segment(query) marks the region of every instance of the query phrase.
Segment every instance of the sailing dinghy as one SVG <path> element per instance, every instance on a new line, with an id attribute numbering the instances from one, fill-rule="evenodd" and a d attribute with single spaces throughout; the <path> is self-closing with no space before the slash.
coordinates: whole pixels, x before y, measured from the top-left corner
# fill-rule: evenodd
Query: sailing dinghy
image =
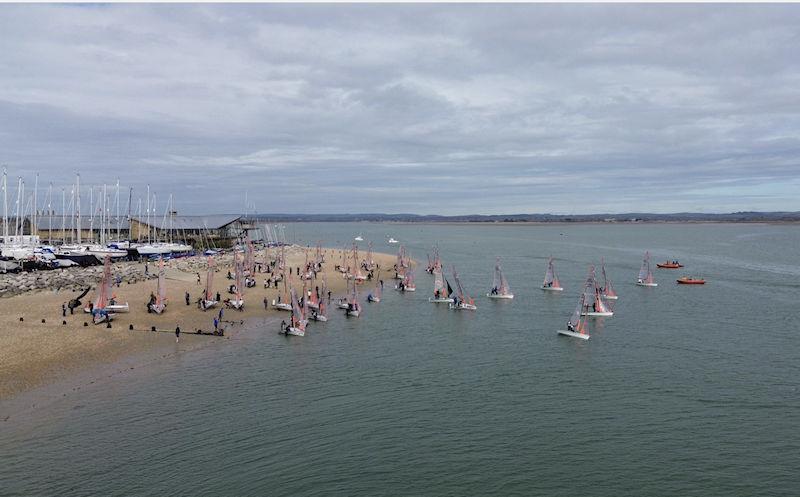
<path id="1" fill-rule="evenodd" d="M 298 336 L 303 337 L 305 333 L 307 321 L 304 316 L 302 308 L 299 306 L 296 295 L 295 290 L 291 289 L 291 299 L 292 313 L 290 322 L 286 327 L 282 329 L 280 333 L 289 336 Z"/>
<path id="2" fill-rule="evenodd" d="M 213 290 L 213 279 L 214 269 L 215 265 L 212 257 L 208 257 L 207 262 L 207 278 L 205 291 L 203 300 L 201 303 L 203 310 L 215 307 L 217 305 L 218 301 L 214 299 Z"/>
<path id="3" fill-rule="evenodd" d="M 453 265 L 452 270 L 453 278 L 457 286 L 457 295 L 453 303 L 449 304 L 449 309 L 460 310 L 476 310 L 477 308 L 474 303 L 474 299 L 469 296 L 465 291 L 454 266 Z"/>
<path id="4" fill-rule="evenodd" d="M 586 321 L 585 312 L 588 310 L 586 305 L 585 294 L 582 293 L 578 304 L 567 323 L 567 330 L 557 330 L 557 334 L 577 338 L 584 340 L 588 340 L 590 337 L 586 330 Z"/>
<path id="5" fill-rule="evenodd" d="M 346 316 L 351 317 L 360 317 L 361 307 L 358 298 L 357 286 L 355 281 L 353 281 L 352 291 L 349 296 L 347 301 Z"/>
<path id="6" fill-rule="evenodd" d="M 238 310 L 243 310 L 244 302 L 242 294 L 242 277 L 244 270 L 245 272 L 244 266 L 237 258 L 237 254 L 234 250 L 233 258 L 233 262 L 235 273 L 235 278 L 234 282 L 235 290 L 235 295 L 233 299 L 229 299 L 227 303 L 231 307 Z"/>
<path id="7" fill-rule="evenodd" d="M 161 255 L 159 262 L 159 268 L 157 288 L 155 300 L 148 304 L 148 308 L 152 313 L 161 314 L 165 309 L 167 301 L 166 296 L 166 287 L 165 278 L 164 259 Z"/>
<path id="8" fill-rule="evenodd" d="M 649 251 L 646 251 L 644 257 L 639 273 L 637 281 L 637 286 L 654 287 L 659 286 L 654 281 L 653 274 L 651 268 Z"/>
<path id="9" fill-rule="evenodd" d="M 582 314 L 591 317 L 613 317 L 613 311 L 608 307 L 603 299 L 595 277 L 595 271 L 594 266 L 590 266 L 589 275 L 585 284 L 583 294 L 585 301 L 585 308 Z"/>
<path id="10" fill-rule="evenodd" d="M 499 299 L 513 299 L 514 295 L 511 291 L 507 281 L 502 271 L 499 257 L 497 257 L 494 272 L 494 277 L 492 289 L 486 294 L 488 298 Z"/>
<path id="11" fill-rule="evenodd" d="M 109 307 L 113 301 L 111 275 L 110 262 L 110 256 L 106 256 L 104 264 L 104 269 L 101 281 L 97 288 L 96 296 L 91 306 L 85 308 L 84 311 L 92 315 L 93 324 L 99 324 L 103 322 L 110 322 L 115 317 L 115 313 Z"/>
<path id="12" fill-rule="evenodd" d="M 291 312 L 292 310 L 291 298 L 287 281 L 288 279 L 287 275 L 283 273 L 281 278 L 283 283 L 283 291 L 280 297 L 277 301 L 273 298 L 272 306 L 277 309 Z"/>
<path id="13" fill-rule="evenodd" d="M 439 264 L 434 264 L 433 273 L 435 278 L 434 285 L 434 296 L 428 299 L 430 303 L 447 303 L 449 304 L 454 302 L 454 298 L 452 296 L 454 292 L 448 281 L 444 277 L 441 265 Z"/>
<path id="14" fill-rule="evenodd" d="M 374 303 L 380 303 L 382 295 L 382 290 L 380 280 L 380 271 L 377 278 L 378 282 L 377 282 L 373 291 L 368 294 L 367 298 L 367 302 Z"/>
<path id="15" fill-rule="evenodd" d="M 614 289 L 611 281 L 608 277 L 606 272 L 604 263 L 604 259 L 601 259 L 601 270 L 604 282 L 603 283 L 603 287 L 600 289 L 602 297 L 606 300 L 617 300 L 618 296 Z"/>
<path id="16" fill-rule="evenodd" d="M 550 257 L 548 261 L 548 265 L 542 287 L 541 286 L 542 290 L 549 291 L 563 291 L 563 286 L 562 288 L 555 271 L 552 257 Z"/>

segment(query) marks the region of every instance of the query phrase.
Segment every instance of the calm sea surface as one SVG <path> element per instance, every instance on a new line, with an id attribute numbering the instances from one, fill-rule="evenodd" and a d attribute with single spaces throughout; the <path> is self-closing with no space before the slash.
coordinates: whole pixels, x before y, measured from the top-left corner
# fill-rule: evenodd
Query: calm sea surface
<path id="1" fill-rule="evenodd" d="M 800 320 L 800 226 L 765 225 L 584 225 L 524 226 L 348 224 L 296 224 L 286 230 L 297 242 L 341 247 L 360 232 L 379 251 L 395 252 L 398 246 L 386 244 L 387 234 L 401 240 L 423 266 L 430 247 L 438 242 L 446 265 L 455 264 L 467 289 L 476 296 L 478 312 L 455 312 L 427 302 L 434 278 L 418 270 L 416 294 L 401 294 L 387 288 L 381 304 L 367 304 L 360 320 L 333 315 L 329 323 L 311 325 L 305 338 L 285 338 L 257 322 L 231 340 L 174 356 L 51 402 L 46 408 L 0 423 L 0 495 L 270 495 L 388 495 L 707 496 L 800 495 Z M 555 336 L 574 308 L 589 265 L 602 257 L 620 295 L 613 318 L 593 321 L 589 342 Z M 643 251 L 649 249 L 655 261 L 679 258 L 686 270 L 655 270 L 657 289 L 634 286 Z M 496 302 L 483 297 L 491 285 L 494 257 L 500 255 L 516 299 Z M 565 292 L 556 296 L 539 290 L 549 255 L 553 255 Z M 697 287 L 675 285 L 678 275 L 704 276 L 710 283 Z"/>

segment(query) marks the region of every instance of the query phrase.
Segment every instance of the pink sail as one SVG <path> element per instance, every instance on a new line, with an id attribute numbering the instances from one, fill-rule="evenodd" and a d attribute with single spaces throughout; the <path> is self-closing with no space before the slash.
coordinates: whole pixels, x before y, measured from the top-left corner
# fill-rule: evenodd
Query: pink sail
<path id="1" fill-rule="evenodd" d="M 207 274 L 207 279 L 205 291 L 205 300 L 209 301 L 213 301 L 213 280 L 214 266 L 215 266 L 213 258 L 209 256 L 207 259 L 207 265 L 208 269 Z"/>
<path id="2" fill-rule="evenodd" d="M 601 259 L 601 270 L 604 282 L 603 283 L 602 294 L 606 297 L 616 297 L 617 295 L 614 289 L 611 281 L 608 277 L 605 268 L 604 261 L 605 260 Z"/>
<path id="3" fill-rule="evenodd" d="M 156 302 L 155 301 L 156 306 L 162 306 L 166 304 L 166 294 L 165 271 L 164 265 L 163 254 L 160 258 L 157 289 Z"/>
<path id="4" fill-rule="evenodd" d="M 498 295 L 507 295 L 511 293 L 510 288 L 502 270 L 499 257 L 496 257 L 496 263 L 494 273 L 493 284 L 493 288 L 497 290 Z"/>
<path id="5" fill-rule="evenodd" d="M 555 271 L 554 266 L 553 259 L 551 256 L 548 261 L 548 265 L 545 277 L 542 286 L 544 287 L 561 288 L 561 286 Z"/>
<path id="6" fill-rule="evenodd" d="M 638 277 L 641 282 L 646 284 L 650 284 L 654 283 L 654 279 L 651 268 L 649 251 L 646 251 L 644 257 L 639 273 Z"/>

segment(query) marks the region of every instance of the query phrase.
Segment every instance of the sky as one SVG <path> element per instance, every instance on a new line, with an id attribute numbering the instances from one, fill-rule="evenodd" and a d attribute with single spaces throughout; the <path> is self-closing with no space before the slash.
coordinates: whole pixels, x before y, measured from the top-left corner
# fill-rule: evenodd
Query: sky
<path id="1" fill-rule="evenodd" d="M 149 183 L 160 212 L 170 193 L 180 214 L 235 213 L 398 213 L 443 214 L 694 212 L 800 210 L 800 5 L 407 4 L 383 5 L 353 4 L 208 4 L 4 5 L 0 5 L 0 164 L 7 166 L 10 185 L 21 175 L 29 192 L 38 172 L 42 198 L 49 182 L 55 186 L 53 206 L 59 210 L 62 187 L 68 194 L 78 172 L 84 187 L 120 183 L 133 188 L 134 210 Z"/>

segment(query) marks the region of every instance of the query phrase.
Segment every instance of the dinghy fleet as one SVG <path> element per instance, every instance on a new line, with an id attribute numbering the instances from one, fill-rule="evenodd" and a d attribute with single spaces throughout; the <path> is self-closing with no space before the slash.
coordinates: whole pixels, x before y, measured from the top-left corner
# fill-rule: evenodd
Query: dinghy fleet
<path id="1" fill-rule="evenodd" d="M 613 302 L 619 298 L 605 265 L 605 260 L 601 258 L 599 279 L 594 265 L 590 265 L 576 307 L 568 319 L 565 328 L 556 331 L 558 335 L 586 340 L 590 338 L 588 319 L 614 317 Z M 447 304 L 448 308 L 457 311 L 477 311 L 478 306 L 473 296 L 467 291 L 454 264 L 446 271 L 438 247 L 433 247 L 433 256 L 429 255 L 425 272 L 433 276 L 433 292 L 427 302 L 434 304 Z M 360 268 L 369 269 L 364 260 L 358 265 L 358 250 L 355 243 L 351 252 L 354 270 L 347 263 L 344 249 L 342 265 L 336 267 L 348 278 L 348 295 L 338 300 L 337 305 L 348 316 L 357 317 L 361 315 L 358 293 L 358 284 L 365 281 L 356 277 L 361 274 Z M 307 312 L 304 308 L 305 301 L 323 300 L 320 295 L 311 292 L 307 293 L 304 285 L 303 298 L 298 300 L 292 292 L 292 303 L 282 308 L 293 313 L 291 322 L 280 331 L 286 335 L 304 336 Z M 400 245 L 393 277 L 397 282 L 394 288 L 400 292 L 415 292 L 416 288 L 411 257 L 404 245 Z M 503 272 L 500 256 L 495 260 L 492 285 L 485 297 L 494 300 L 512 300 L 515 296 Z M 540 288 L 545 292 L 565 292 L 557 274 L 554 257 L 550 257 L 547 262 L 544 279 Z M 657 286 L 652 271 L 649 251 L 644 254 L 640 270 L 635 281 L 636 286 L 653 288 Z M 381 301 L 383 282 L 378 278 L 379 282 L 366 296 L 366 303 L 377 303 Z M 677 283 L 690 284 L 702 284 L 703 280 L 696 278 L 680 278 Z"/>

